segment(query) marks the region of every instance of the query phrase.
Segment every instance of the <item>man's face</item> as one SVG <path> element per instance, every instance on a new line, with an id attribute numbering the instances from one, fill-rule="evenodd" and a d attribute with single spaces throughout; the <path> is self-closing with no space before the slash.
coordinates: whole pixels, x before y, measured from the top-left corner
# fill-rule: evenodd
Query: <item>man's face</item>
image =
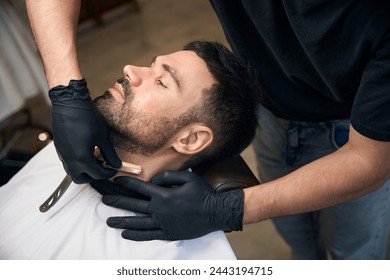
<path id="1" fill-rule="evenodd" d="M 150 67 L 139 67 L 128 65 L 124 67 L 124 78 L 118 80 L 116 84 L 102 95 L 94 100 L 98 109 L 102 112 L 111 131 L 112 140 L 114 145 L 126 151 L 147 156 L 164 146 L 181 128 L 190 123 L 197 121 L 201 104 L 202 91 L 210 88 L 216 82 L 208 70 L 204 61 L 191 51 L 180 51 L 169 55 L 159 56 L 154 59 Z"/>

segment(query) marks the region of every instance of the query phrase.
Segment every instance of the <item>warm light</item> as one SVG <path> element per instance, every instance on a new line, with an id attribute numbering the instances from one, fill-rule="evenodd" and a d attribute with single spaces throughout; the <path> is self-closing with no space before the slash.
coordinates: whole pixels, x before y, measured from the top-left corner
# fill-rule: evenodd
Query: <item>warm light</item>
<path id="1" fill-rule="evenodd" d="M 38 135 L 38 139 L 43 142 L 47 141 L 48 139 L 48 134 L 46 133 L 41 133 Z"/>

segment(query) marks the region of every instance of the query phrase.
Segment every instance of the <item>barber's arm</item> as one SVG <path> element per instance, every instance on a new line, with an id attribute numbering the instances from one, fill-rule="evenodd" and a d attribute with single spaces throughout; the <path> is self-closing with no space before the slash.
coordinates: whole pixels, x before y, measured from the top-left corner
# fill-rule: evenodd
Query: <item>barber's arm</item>
<path id="1" fill-rule="evenodd" d="M 243 223 L 252 223 L 275 217 L 317 210 L 360 197 L 377 189 L 390 177 L 390 142 L 375 141 L 360 134 L 351 127 L 349 142 L 336 152 L 313 162 L 286 176 L 274 181 L 248 188 L 223 192 L 216 192 L 195 174 L 185 175 L 181 172 L 167 172 L 159 176 L 151 183 L 143 183 L 133 178 L 121 178 L 116 183 L 130 191 L 145 195 L 148 199 L 143 199 L 119 196 L 104 196 L 102 200 L 105 204 L 146 214 L 142 217 L 110 217 L 107 222 L 109 226 L 126 230 L 121 234 L 124 238 L 136 240 L 165 239 L 185 239 L 197 237 L 218 229 L 228 231 L 241 229 Z M 167 187 L 172 185 L 177 186 L 173 188 Z"/>
<path id="2" fill-rule="evenodd" d="M 76 40 L 77 25 L 80 8 L 80 0 L 70 0 L 66 1 L 56 0 L 26 0 L 26 4 L 31 27 L 42 57 L 45 69 L 49 87 L 51 88 L 58 85 L 67 85 L 71 79 L 81 80 L 82 78 L 78 62 Z"/>
<path id="3" fill-rule="evenodd" d="M 48 82 L 50 88 L 49 95 L 53 106 L 52 113 L 52 127 L 56 149 L 66 171 L 76 183 L 90 182 L 94 179 L 104 179 L 112 176 L 117 172 L 104 168 L 100 161 L 95 158 L 93 154 L 95 146 L 98 146 L 106 162 L 114 167 L 120 167 L 121 163 L 110 141 L 103 118 L 99 115 L 91 99 L 86 81 L 82 77 L 78 61 L 76 41 L 77 26 L 80 8 L 80 0 L 70 0 L 66 1 L 54 0 L 26 0 L 28 14 L 33 33 L 42 57 Z"/>
<path id="4" fill-rule="evenodd" d="M 244 223 L 252 223 L 275 217 L 300 213 L 317 210 L 358 198 L 376 190 L 390 178 L 390 142 L 377 141 L 366 137 L 359 133 L 351 125 L 348 143 L 335 152 L 306 165 L 292 173 L 281 178 L 256 187 L 245 189 Z"/>

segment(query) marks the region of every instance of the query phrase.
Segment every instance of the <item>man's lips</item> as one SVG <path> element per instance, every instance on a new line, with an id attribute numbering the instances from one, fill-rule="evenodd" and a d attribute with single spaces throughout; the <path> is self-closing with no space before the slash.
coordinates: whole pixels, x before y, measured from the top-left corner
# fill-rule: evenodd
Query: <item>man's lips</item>
<path id="1" fill-rule="evenodd" d="M 125 94 L 124 94 L 122 86 L 118 83 L 115 83 L 114 87 L 109 89 L 109 90 L 112 94 L 115 97 L 113 98 L 120 99 L 122 101 L 126 100 L 125 99 Z"/>

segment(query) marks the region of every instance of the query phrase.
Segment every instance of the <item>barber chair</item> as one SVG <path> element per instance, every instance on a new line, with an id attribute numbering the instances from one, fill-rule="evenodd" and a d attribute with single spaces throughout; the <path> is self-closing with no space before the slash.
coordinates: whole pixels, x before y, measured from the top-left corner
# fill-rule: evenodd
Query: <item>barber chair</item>
<path id="1" fill-rule="evenodd" d="M 52 140 L 52 134 L 51 130 L 32 121 L 31 111 L 25 107 L 0 122 L 0 187 L 6 183 L 13 176 L 41 149 Z M 25 146 L 24 149 L 20 149 L 21 142 Z"/>
<path id="2" fill-rule="evenodd" d="M 244 160 L 239 154 L 238 156 L 231 158 L 213 162 L 204 162 L 196 166 L 192 167 L 192 171 L 204 179 L 210 185 L 217 191 L 226 191 L 239 188 L 244 188 L 260 184 L 260 182 L 253 173 Z"/>

